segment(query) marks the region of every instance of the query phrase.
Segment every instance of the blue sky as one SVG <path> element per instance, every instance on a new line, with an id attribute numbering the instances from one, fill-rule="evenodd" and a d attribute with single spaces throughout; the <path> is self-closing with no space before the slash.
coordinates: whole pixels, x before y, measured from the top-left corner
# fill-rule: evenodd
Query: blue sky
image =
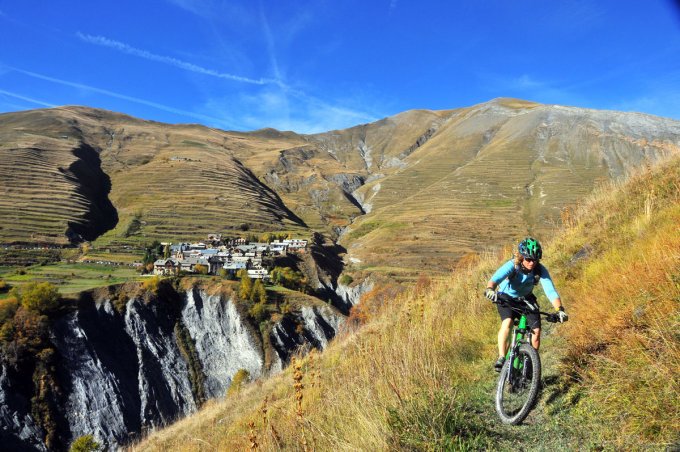
<path id="1" fill-rule="evenodd" d="M 173 123 L 198 123 L 229 130 L 251 130 L 266 127 L 310 133 L 342 128 L 373 121 L 410 109 L 449 109 L 473 105 L 498 97 L 514 97 L 543 103 L 640 112 L 680 119 L 680 2 L 668 0 L 574 0 L 559 2 L 540 0 L 435 1 L 380 0 L 238 1 L 216 0 L 140 0 L 130 1 L 0 0 L 0 112 L 66 105 L 83 105 L 122 112 L 141 118 Z"/>

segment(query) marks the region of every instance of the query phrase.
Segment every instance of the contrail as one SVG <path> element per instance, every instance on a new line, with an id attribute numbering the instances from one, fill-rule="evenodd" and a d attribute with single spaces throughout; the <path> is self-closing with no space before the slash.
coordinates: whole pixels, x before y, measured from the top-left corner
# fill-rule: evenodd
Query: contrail
<path id="1" fill-rule="evenodd" d="M 192 72 L 224 79 L 258 85 L 267 85 L 267 84 L 280 85 L 284 84 L 280 80 L 263 78 L 255 79 L 218 71 L 206 68 L 184 61 L 171 57 L 155 54 L 148 51 L 136 48 L 122 42 L 114 40 L 101 36 L 95 36 L 78 32 L 77 36 L 82 40 L 89 43 L 114 49 L 124 53 L 140 57 L 145 59 L 170 65 Z"/>
<path id="2" fill-rule="evenodd" d="M 98 93 L 112 97 L 144 105 L 172 113 L 193 118 L 212 124 L 220 124 L 225 122 L 221 119 L 178 109 L 165 105 L 143 99 L 125 95 L 102 89 L 79 83 L 72 82 L 55 78 L 9 66 L 3 66 L 7 68 L 30 77 L 80 89 Z M 234 127 L 233 123 L 230 127 Z"/>
<path id="3" fill-rule="evenodd" d="M 0 89 L 0 94 L 8 96 L 25 101 L 39 105 L 51 108 L 55 108 L 58 106 L 53 104 L 31 98 L 14 93 Z"/>

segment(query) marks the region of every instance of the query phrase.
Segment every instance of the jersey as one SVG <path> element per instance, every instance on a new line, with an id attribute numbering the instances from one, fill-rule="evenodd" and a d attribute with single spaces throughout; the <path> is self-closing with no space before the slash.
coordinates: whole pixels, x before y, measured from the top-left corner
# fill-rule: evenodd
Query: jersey
<path id="1" fill-rule="evenodd" d="M 515 298 L 525 296 L 532 292 L 535 282 L 534 272 L 526 273 L 515 270 L 514 261 L 515 260 L 511 259 L 500 267 L 491 277 L 491 281 L 498 285 L 498 291 Z M 553 282 L 547 269 L 543 264 L 538 269 L 539 281 L 548 299 L 552 302 L 560 296 L 554 286 Z"/>

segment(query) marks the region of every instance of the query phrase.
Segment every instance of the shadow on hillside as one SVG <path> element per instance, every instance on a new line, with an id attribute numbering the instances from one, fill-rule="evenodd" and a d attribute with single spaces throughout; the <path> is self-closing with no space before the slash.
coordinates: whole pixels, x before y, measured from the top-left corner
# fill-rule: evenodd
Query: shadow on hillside
<path id="1" fill-rule="evenodd" d="M 118 222 L 118 216 L 117 211 L 108 197 L 112 187 L 110 177 L 101 169 L 101 160 L 96 150 L 87 144 L 82 144 L 72 152 L 78 159 L 69 166 L 68 170 L 59 169 L 65 176 L 76 184 L 78 193 L 88 200 L 88 209 L 80 220 L 68 222 L 68 228 L 65 234 L 73 245 L 83 241 L 91 241 L 106 232 L 114 228 Z"/>

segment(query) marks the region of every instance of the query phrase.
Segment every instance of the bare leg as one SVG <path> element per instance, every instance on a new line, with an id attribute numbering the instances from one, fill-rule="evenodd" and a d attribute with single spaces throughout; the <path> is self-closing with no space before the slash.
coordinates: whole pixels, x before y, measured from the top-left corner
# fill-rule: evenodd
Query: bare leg
<path id="1" fill-rule="evenodd" d="M 537 350 L 539 349 L 540 345 L 540 335 L 541 329 L 537 328 L 532 330 L 532 346 Z"/>
<path id="2" fill-rule="evenodd" d="M 507 353 L 508 343 L 507 343 L 513 319 L 509 318 L 502 321 L 501 326 L 498 333 L 498 345 L 499 357 L 505 357 L 506 353 Z"/>

